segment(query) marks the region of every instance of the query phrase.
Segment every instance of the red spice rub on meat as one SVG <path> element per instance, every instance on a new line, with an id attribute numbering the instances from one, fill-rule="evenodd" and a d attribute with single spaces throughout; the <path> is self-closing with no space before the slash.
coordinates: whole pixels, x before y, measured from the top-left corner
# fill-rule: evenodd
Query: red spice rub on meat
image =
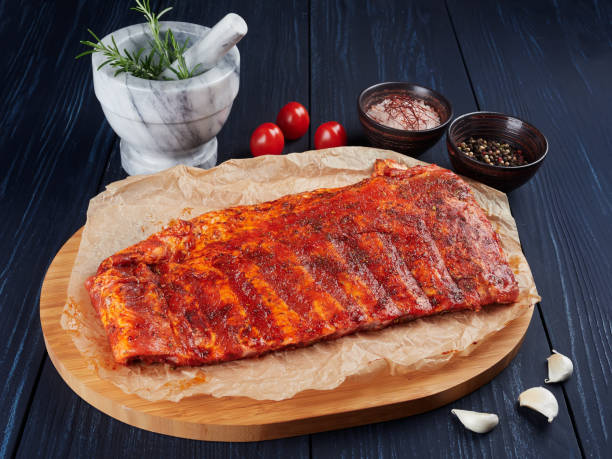
<path id="1" fill-rule="evenodd" d="M 274 201 L 206 213 L 187 221 L 175 220 L 167 228 L 101 262 L 97 273 L 85 282 L 93 304 L 105 328 L 116 361 L 124 364 L 132 361 L 167 362 L 177 365 L 199 365 L 233 360 L 290 347 L 304 346 L 323 339 L 334 339 L 360 330 L 377 329 L 397 322 L 454 310 L 477 309 L 492 303 L 513 303 L 518 295 L 518 285 L 504 255 L 497 234 L 472 195 L 467 184 L 452 172 L 433 165 L 406 168 L 392 161 L 377 160 L 372 177 L 347 187 L 319 190 L 286 196 Z"/>

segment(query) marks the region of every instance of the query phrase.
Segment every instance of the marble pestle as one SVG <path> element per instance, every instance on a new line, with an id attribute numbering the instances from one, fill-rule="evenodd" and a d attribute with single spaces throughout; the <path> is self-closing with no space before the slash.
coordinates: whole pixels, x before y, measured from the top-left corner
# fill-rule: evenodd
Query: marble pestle
<path id="1" fill-rule="evenodd" d="M 130 175 L 153 173 L 179 164 L 206 168 L 213 167 L 217 160 L 217 135 L 228 118 L 233 102 L 239 92 L 240 68 L 240 53 L 234 45 L 211 69 L 188 79 L 163 81 L 142 79 L 125 72 L 117 75 L 111 66 L 100 67 L 106 58 L 102 53 L 92 53 L 92 60 L 94 88 L 108 122 L 121 139 L 120 145 L 122 166 Z M 136 24 L 113 32 L 102 39 L 103 44 L 111 45 L 115 42 L 119 48 L 133 52 L 148 45 L 151 38 L 149 24 Z M 160 21 L 161 32 L 171 29 L 179 42 L 197 43 L 210 33 L 210 28 L 195 24 L 171 21 Z"/>
<path id="2" fill-rule="evenodd" d="M 207 71 L 214 67 L 225 54 L 237 43 L 244 37 L 248 30 L 247 25 L 242 17 L 234 13 L 229 13 L 221 19 L 218 23 L 214 25 L 206 35 L 187 49 L 183 55 L 188 69 L 192 68 L 199 64 L 196 75 Z M 175 61 L 160 74 L 160 78 L 176 79 L 176 74 L 170 69 L 177 68 L 178 61 Z"/>

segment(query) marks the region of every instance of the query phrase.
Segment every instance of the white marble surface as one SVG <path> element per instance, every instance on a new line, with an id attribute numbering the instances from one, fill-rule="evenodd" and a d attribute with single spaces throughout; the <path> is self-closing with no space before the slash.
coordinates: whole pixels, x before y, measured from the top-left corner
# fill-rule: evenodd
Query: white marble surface
<path id="1" fill-rule="evenodd" d="M 108 65 L 97 71 L 104 58 L 100 53 L 93 53 L 92 60 L 95 92 L 110 125 L 121 138 L 122 167 L 131 175 L 156 172 L 178 164 L 206 167 L 215 166 L 217 155 L 216 134 L 220 131 L 228 116 L 239 87 L 240 55 L 234 46 L 213 69 L 187 80 L 163 81 L 144 80 L 125 73 L 114 76 L 115 70 Z M 115 31 L 104 38 L 103 42 L 108 43 L 112 34 L 120 50 L 133 50 L 148 43 L 148 24 L 138 24 Z M 188 37 L 192 44 L 206 34 L 209 28 L 189 23 L 167 21 L 161 23 L 161 31 L 171 28 L 177 39 L 181 41 Z"/>
<path id="2" fill-rule="evenodd" d="M 247 25 L 243 18 L 234 13 L 230 13 L 225 16 L 216 24 L 211 29 L 203 38 L 188 48 L 183 55 L 183 58 L 187 68 L 193 68 L 199 64 L 198 71 L 205 71 L 210 69 L 217 65 L 221 58 L 245 36 L 248 30 Z M 162 72 L 161 76 L 171 78 L 175 75 L 172 69 L 178 69 L 178 62 L 174 61 L 171 66 Z"/>

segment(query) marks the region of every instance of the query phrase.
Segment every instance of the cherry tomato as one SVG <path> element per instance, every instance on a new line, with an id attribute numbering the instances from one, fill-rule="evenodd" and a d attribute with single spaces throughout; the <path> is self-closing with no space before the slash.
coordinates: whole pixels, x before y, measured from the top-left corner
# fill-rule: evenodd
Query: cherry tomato
<path id="1" fill-rule="evenodd" d="M 308 112 L 304 106 L 297 102 L 289 102 L 281 109 L 277 116 L 276 123 L 280 128 L 287 139 L 293 140 L 302 137 L 308 130 L 310 120 Z"/>
<path id="2" fill-rule="evenodd" d="M 347 136 L 344 127 L 336 121 L 331 121 L 322 124 L 318 127 L 315 133 L 314 140 L 315 149 L 319 149 L 343 146 L 347 145 Z"/>
<path id="3" fill-rule="evenodd" d="M 253 156 L 270 155 L 279 155 L 282 153 L 284 146 L 284 139 L 283 134 L 280 129 L 276 124 L 267 122 L 262 124 L 255 129 L 250 140 L 250 149 Z"/>

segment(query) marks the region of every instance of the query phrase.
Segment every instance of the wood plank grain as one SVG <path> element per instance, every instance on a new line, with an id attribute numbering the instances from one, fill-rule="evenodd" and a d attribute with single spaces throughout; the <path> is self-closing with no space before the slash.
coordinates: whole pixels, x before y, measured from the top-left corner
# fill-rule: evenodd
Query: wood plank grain
<path id="1" fill-rule="evenodd" d="M 192 2 L 182 1 L 173 3 L 174 8 L 167 18 L 210 25 L 232 10 L 244 17 L 249 27 L 249 32 L 238 46 L 241 54 L 241 87 L 228 121 L 219 135 L 219 163 L 229 158 L 250 156 L 248 145 L 251 132 L 261 122 L 274 120 L 280 107 L 289 100 L 298 100 L 308 105 L 308 6 L 298 1 L 284 3 L 282 8 L 272 4 L 260 5 L 248 1 L 216 2 Z M 275 455 L 287 457 L 309 457 L 309 440 L 307 436 L 255 444 L 231 444 L 185 440 L 156 434 L 132 427 L 103 414 L 83 401 L 65 385 L 47 358 L 32 403 L 28 420 L 18 452 L 18 457 L 48 456 L 107 457 L 124 452 L 153 457 L 263 457 Z M 110 158 L 100 182 L 99 193 L 110 182 L 124 178 L 126 174 L 121 167 L 118 143 L 111 134 L 114 143 Z M 134 13 L 129 13 L 127 4 L 120 3 L 117 14 L 128 24 L 135 21 Z M 308 137 L 286 145 L 285 152 L 307 150 Z M 86 96 L 91 102 L 90 111 L 101 112 L 91 88 Z M 91 23 L 84 19 L 74 26 L 82 33 Z M 154 10 L 167 5 L 167 2 L 151 2 Z M 89 2 L 85 8 L 95 12 L 98 2 Z M 117 28 L 111 26 L 99 31 L 106 33 Z M 271 17 L 278 26 L 270 27 Z M 83 216 L 87 206 L 82 206 L 81 211 Z M 40 436 L 41 425 L 46 434 Z"/>
<path id="2" fill-rule="evenodd" d="M 500 375 L 478 390 L 451 404 L 418 416 L 336 432 L 323 433 L 313 436 L 313 457 L 321 458 L 382 457 L 425 457 L 429 451 L 432 456 L 449 458 L 464 457 L 474 458 L 509 457 L 581 457 L 563 396 L 562 388 L 557 385 L 550 388 L 560 404 L 560 415 L 550 425 L 543 416 L 524 408 L 518 407 L 518 395 L 527 388 L 542 385 L 546 370 L 547 347 L 542 347 L 538 330 L 543 328 L 539 318 L 535 313 L 522 348 L 513 362 Z M 499 425 L 488 434 L 476 434 L 466 430 L 449 411 L 453 408 L 496 413 L 500 419 Z"/>
<path id="3" fill-rule="evenodd" d="M 361 90 L 374 83 L 390 80 L 408 81 L 423 84 L 439 91 L 452 102 L 456 115 L 477 109 L 444 2 L 440 1 L 407 3 L 388 1 L 373 2 L 313 1 L 311 14 L 312 102 L 311 116 L 314 124 L 336 118 L 346 126 L 351 143 L 365 143 L 357 117 L 356 98 Z M 487 456 L 494 453 L 522 457 L 565 451 L 575 456 L 580 454 L 561 392 L 557 394 L 563 414 L 546 431 L 547 438 L 531 438 L 542 427 L 526 425 L 522 418 L 518 420 L 514 402 L 520 391 L 534 384 L 542 385 L 546 374 L 543 362 L 548 353 L 548 344 L 542 323 L 537 319 L 530 328 L 530 338 L 523 345 L 516 360 L 490 384 L 458 402 L 458 407 L 499 413 L 503 420 L 509 416 L 514 421 L 475 442 L 466 441 L 473 435 L 462 431 L 448 413 L 449 407 L 409 419 L 333 433 L 314 435 L 312 439 L 313 457 L 403 456 L 430 453 L 442 456 Z M 420 158 L 447 167 L 451 167 L 442 141 Z M 537 362 L 537 373 L 529 362 Z"/>
<path id="4" fill-rule="evenodd" d="M 0 252 L 3 262 L 0 268 L 0 312 L 3 318 L 0 333 L 5 338 L 0 355 L 0 372 L 4 377 L 0 398 L 0 457 L 6 457 L 14 451 L 43 358 L 44 350 L 38 315 L 38 293 L 45 270 L 53 255 L 83 217 L 83 210 L 88 198 L 95 192 L 112 140 L 110 129 L 103 124 L 103 117 L 94 99 L 87 97 L 92 91 L 90 64 L 85 61 L 74 63 L 74 57 L 82 47 L 77 40 L 84 38 L 83 30 L 75 24 L 85 22 L 96 28 L 113 28 L 122 25 L 113 6 L 102 5 L 95 11 L 84 9 L 77 1 L 27 3 L 3 2 L 1 6 L 0 41 L 5 44 L 0 60 L 5 78 L 0 88 L 0 102 L 3 108 L 0 118 L 0 212 Z"/>
<path id="5" fill-rule="evenodd" d="M 357 98 L 360 92 L 371 85 L 385 81 L 408 81 L 435 89 L 448 97 L 456 114 L 471 111 L 475 108 L 474 103 L 450 26 L 444 5 L 441 1 L 409 3 L 390 0 L 373 2 L 361 1 L 354 2 L 344 1 L 325 2 L 314 0 L 311 8 L 312 104 L 311 117 L 313 134 L 318 124 L 335 119 L 346 127 L 350 145 L 368 145 L 357 115 Z M 442 140 L 419 159 L 446 167 L 451 166 Z"/>
<path id="6" fill-rule="evenodd" d="M 116 418 L 135 426 L 158 432 L 189 438 L 230 441 L 251 441 L 292 436 L 297 434 L 322 431 L 394 418 L 403 411 L 406 415 L 423 412 L 453 401 L 489 381 L 503 369 L 517 353 L 531 319 L 532 309 L 483 342 L 467 357 L 457 358 L 440 371 L 415 371 L 406 376 L 371 375 L 366 378 L 353 378 L 334 390 L 322 391 L 308 391 L 283 401 L 254 400 L 238 397 L 218 398 L 201 396 L 184 399 L 179 403 L 164 401 L 151 402 L 134 395 L 127 394 L 92 371 L 88 363 L 74 346 L 70 335 L 61 328 L 60 319 L 65 303 L 69 279 L 80 244 L 81 229 L 58 252 L 45 277 L 41 293 L 41 323 L 49 357 L 64 380 L 81 397 L 95 407 Z"/>
<path id="7" fill-rule="evenodd" d="M 230 11 L 241 15 L 250 27 L 248 33 L 238 45 L 241 57 L 241 77 L 239 93 L 233 105 L 229 118 L 218 136 L 219 144 L 217 165 L 230 158 L 251 157 L 249 142 L 251 134 L 258 125 L 265 122 L 275 122 L 279 109 L 288 102 L 294 100 L 301 101 L 308 109 L 309 101 L 308 53 L 308 6 L 306 2 L 294 0 L 277 3 L 235 0 L 220 2 L 176 2 L 172 13 L 175 17 L 206 25 L 212 25 Z M 284 153 L 304 151 L 308 146 L 308 136 L 286 143 Z"/>
<path id="8" fill-rule="evenodd" d="M 609 153 L 612 137 L 609 125 L 612 96 L 609 76 L 612 72 L 612 4 L 608 2 L 515 2 L 511 5 L 450 1 L 449 5 L 482 108 L 512 113 L 529 120 L 549 138 L 549 157 L 533 180 L 509 195 L 526 253 L 543 299 L 542 310 L 553 348 L 573 358 L 576 374 L 564 385 L 575 419 L 575 424 L 586 455 L 600 457 L 607 456 L 612 445 L 611 383 L 612 367 L 612 295 L 609 285 L 612 255 L 609 233 L 612 222 L 612 158 Z"/>
<path id="9" fill-rule="evenodd" d="M 81 457 L 85 458 L 134 457 L 160 458 L 187 457 L 212 457 L 235 458 L 260 457 L 290 457 L 305 459 L 309 457 L 308 438 L 303 437 L 254 443 L 224 443 L 189 440 L 158 434 L 127 425 L 110 417 L 94 408 L 74 394 L 58 374 L 51 362 L 47 358 L 41 377 L 46 387 L 47 397 L 36 396 L 32 406 L 32 421 L 27 424 L 17 456 L 21 458 L 46 457 Z M 34 421 L 44 422 L 44 429 Z"/>

